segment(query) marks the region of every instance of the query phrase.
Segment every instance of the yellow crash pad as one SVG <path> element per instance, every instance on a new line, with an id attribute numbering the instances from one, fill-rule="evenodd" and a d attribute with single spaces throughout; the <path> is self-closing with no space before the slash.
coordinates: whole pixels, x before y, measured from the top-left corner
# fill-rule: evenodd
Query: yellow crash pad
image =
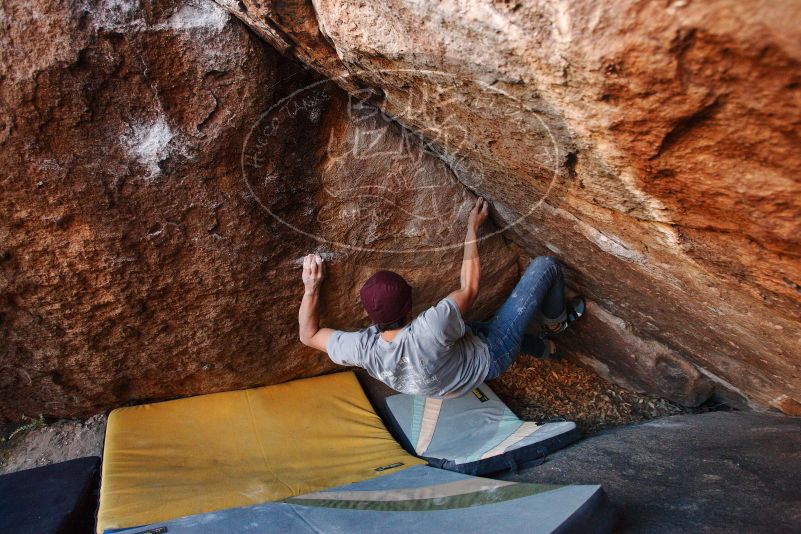
<path id="1" fill-rule="evenodd" d="M 137 526 L 188 515 L 272 501 L 367 479 L 425 463 L 405 452 L 390 435 L 373 410 L 352 371 L 259 388 L 207 395 L 113 410 L 109 418 L 106 433 L 97 531 Z"/>

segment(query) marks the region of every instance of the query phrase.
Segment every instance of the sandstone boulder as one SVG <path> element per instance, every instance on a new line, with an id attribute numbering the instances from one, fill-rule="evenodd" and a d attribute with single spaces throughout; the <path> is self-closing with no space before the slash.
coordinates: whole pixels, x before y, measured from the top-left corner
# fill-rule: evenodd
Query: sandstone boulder
<path id="1" fill-rule="evenodd" d="M 431 146 L 466 185 L 493 200 L 495 221 L 530 254 L 554 253 L 568 268 L 571 285 L 594 301 L 601 316 L 579 328 L 570 343 L 573 353 L 620 382 L 694 406 L 714 389 L 733 402 L 758 408 L 796 406 L 801 398 L 801 240 L 801 159 L 797 132 L 801 121 L 801 7 L 796 1 L 649 1 L 439 2 L 354 2 L 347 0 L 293 0 L 277 3 L 217 0 L 278 49 L 307 63 L 353 94 L 365 94 L 391 116 L 429 140 Z"/>
<path id="2" fill-rule="evenodd" d="M 396 269 L 412 280 L 417 310 L 434 302 L 458 284 L 459 246 L 471 196 L 445 164 L 424 145 L 362 99 L 356 99 L 270 48 L 214 3 L 197 0 L 170 0 L 151 2 L 7 2 L 0 9 L 0 337 L 0 420 L 18 420 L 23 416 L 80 416 L 133 402 L 267 384 L 332 370 L 334 366 L 323 354 L 304 348 L 297 340 L 296 312 L 301 293 L 299 257 L 316 250 L 329 258 L 331 277 L 326 287 L 324 322 L 335 327 L 356 327 L 367 322 L 358 302 L 358 285 L 379 265 Z M 497 234 L 482 243 L 487 284 L 478 313 L 494 307 L 517 275 L 516 257 Z"/>

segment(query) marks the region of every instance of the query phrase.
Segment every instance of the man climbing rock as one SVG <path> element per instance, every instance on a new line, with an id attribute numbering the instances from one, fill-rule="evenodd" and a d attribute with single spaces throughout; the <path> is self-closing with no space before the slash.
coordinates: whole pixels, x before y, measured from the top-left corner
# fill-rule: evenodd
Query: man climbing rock
<path id="1" fill-rule="evenodd" d="M 304 257 L 302 277 L 305 289 L 299 312 L 299 333 L 302 344 L 327 352 L 334 363 L 361 367 L 396 391 L 433 397 L 453 397 L 468 393 L 485 380 L 496 378 L 511 365 L 522 348 L 526 353 L 542 357 L 555 356 L 555 346 L 550 338 L 563 332 L 584 310 L 584 301 L 578 297 L 565 306 L 563 271 L 552 257 L 538 257 L 530 263 L 514 290 L 489 322 L 465 322 L 463 318 L 478 296 L 480 284 L 480 263 L 477 242 L 478 229 L 488 217 L 488 203 L 479 197 L 469 214 L 459 288 L 414 318 L 410 318 L 412 289 L 399 274 L 389 271 L 378 271 L 365 282 L 360 292 L 361 302 L 375 325 L 353 333 L 320 327 L 318 310 L 319 288 L 325 276 L 325 263 L 318 254 Z M 536 316 L 542 321 L 542 333 L 535 337 L 525 333 Z"/>

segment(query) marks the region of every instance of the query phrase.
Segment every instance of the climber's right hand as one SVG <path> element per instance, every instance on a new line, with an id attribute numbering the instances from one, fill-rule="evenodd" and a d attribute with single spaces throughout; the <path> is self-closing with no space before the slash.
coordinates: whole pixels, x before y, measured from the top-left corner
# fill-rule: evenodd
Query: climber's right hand
<path id="1" fill-rule="evenodd" d="M 479 228 L 488 217 L 489 211 L 489 204 L 483 197 L 477 197 L 477 198 L 468 218 L 468 228 L 477 233 Z"/>
<path id="2" fill-rule="evenodd" d="M 303 268 L 302 277 L 305 293 L 313 293 L 318 290 L 325 276 L 325 264 L 323 258 L 318 254 L 308 254 L 303 261 Z"/>

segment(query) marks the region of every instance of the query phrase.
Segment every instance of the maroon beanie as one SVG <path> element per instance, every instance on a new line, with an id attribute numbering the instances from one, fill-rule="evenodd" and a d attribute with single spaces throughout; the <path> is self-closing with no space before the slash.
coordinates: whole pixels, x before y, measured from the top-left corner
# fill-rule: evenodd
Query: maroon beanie
<path id="1" fill-rule="evenodd" d="M 391 271 L 382 270 L 377 272 L 367 280 L 360 290 L 361 303 L 371 319 L 378 324 L 388 324 L 402 319 L 411 311 L 412 299 L 411 294 L 412 288 L 401 275 Z"/>

